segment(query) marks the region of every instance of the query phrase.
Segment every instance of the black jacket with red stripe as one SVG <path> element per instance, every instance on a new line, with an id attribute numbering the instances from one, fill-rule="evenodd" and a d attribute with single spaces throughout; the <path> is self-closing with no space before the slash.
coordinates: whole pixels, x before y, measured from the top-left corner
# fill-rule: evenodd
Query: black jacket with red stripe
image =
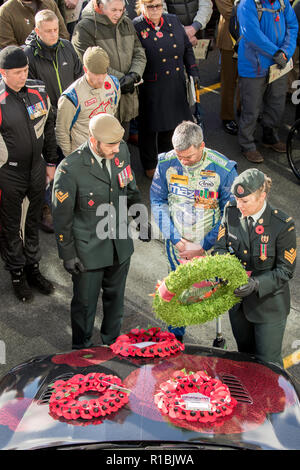
<path id="1" fill-rule="evenodd" d="M 54 116 L 51 108 L 50 101 L 43 82 L 36 80 L 27 80 L 25 85 L 19 92 L 15 92 L 6 85 L 2 78 L 0 81 L 0 167 L 14 167 L 16 171 L 30 171 L 35 165 L 39 164 L 42 157 L 48 163 L 55 163 L 57 159 L 57 149 L 54 125 Z"/>

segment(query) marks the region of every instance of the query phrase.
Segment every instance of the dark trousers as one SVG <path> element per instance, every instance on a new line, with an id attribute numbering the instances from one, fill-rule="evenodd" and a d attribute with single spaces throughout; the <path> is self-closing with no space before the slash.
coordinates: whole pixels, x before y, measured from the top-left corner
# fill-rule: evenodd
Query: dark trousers
<path id="1" fill-rule="evenodd" d="M 126 280 L 130 264 L 130 257 L 125 262 L 121 264 L 117 264 L 97 270 L 89 271 L 76 275 L 72 275 L 73 285 L 73 298 L 71 304 L 72 347 L 76 349 L 90 347 L 93 341 L 91 341 L 100 290 L 102 289 L 103 319 L 100 332 L 103 344 L 112 344 L 120 334 L 121 327 L 124 309 L 124 297 Z"/>
<path id="2" fill-rule="evenodd" d="M 238 351 L 241 352 L 251 354 L 264 361 L 278 364 L 283 367 L 282 354 L 281 352 L 283 339 L 286 323 L 286 317 L 275 322 L 269 323 L 258 323 L 250 322 L 245 316 L 241 307 L 239 308 L 234 308 L 230 310 L 229 314 L 232 330 L 238 347 Z"/>
<path id="3" fill-rule="evenodd" d="M 238 90 L 237 83 L 238 74 L 237 69 L 237 59 L 233 59 L 233 51 L 230 51 L 222 49 L 221 52 L 221 111 L 220 116 L 222 120 L 235 120 L 235 95 Z M 239 108 L 239 93 L 237 93 L 237 108 Z"/>
<path id="4" fill-rule="evenodd" d="M 161 132 L 155 132 L 149 131 L 139 120 L 139 137 L 138 137 L 140 157 L 144 170 L 148 170 L 155 169 L 157 164 L 157 157 L 159 153 L 169 151 L 173 148 L 172 143 L 172 137 L 174 130 L 170 130 Z"/>
<path id="5" fill-rule="evenodd" d="M 255 132 L 257 124 L 257 120 L 260 113 L 262 113 L 262 118 L 261 123 L 264 128 L 272 130 L 275 141 L 266 143 L 274 143 L 279 140 L 278 131 L 285 108 L 287 84 L 287 74 L 269 84 L 266 77 L 249 78 L 239 77 L 241 108 L 241 114 L 239 124 L 239 143 L 243 151 L 256 150 L 255 137 Z"/>
<path id="6" fill-rule="evenodd" d="M 39 261 L 41 257 L 39 246 L 39 228 L 41 211 L 44 200 L 45 190 L 45 177 L 46 177 L 44 160 L 40 162 L 29 172 L 19 172 L 4 165 L 0 170 L 0 237 L 1 255 L 5 264 L 5 269 L 11 271 L 20 269 L 27 265 L 33 264 Z M 23 234 L 20 227 L 22 212 L 22 204 L 26 195 L 29 200 L 29 206 L 27 211 Z"/>

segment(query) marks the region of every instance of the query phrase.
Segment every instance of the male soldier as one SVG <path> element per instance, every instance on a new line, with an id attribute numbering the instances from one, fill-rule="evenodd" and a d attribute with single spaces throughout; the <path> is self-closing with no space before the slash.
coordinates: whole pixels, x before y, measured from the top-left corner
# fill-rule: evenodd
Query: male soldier
<path id="1" fill-rule="evenodd" d="M 216 240 L 221 219 L 225 205 L 231 198 L 230 188 L 234 179 L 237 175 L 235 162 L 227 159 L 224 155 L 205 147 L 201 128 L 193 122 L 185 121 L 176 127 L 172 140 L 174 150 L 160 155 L 158 163 L 150 191 L 151 207 L 156 221 L 166 241 L 166 248 L 169 270 L 175 270 L 181 259 L 191 259 L 196 256 L 205 256 L 205 251 L 212 248 Z M 185 331 L 184 327 L 173 329 L 168 327 L 180 341 Z"/>
<path id="2" fill-rule="evenodd" d="M 73 286 L 73 297 L 71 305 L 72 345 L 73 349 L 89 347 L 92 343 L 91 339 L 99 294 L 102 287 L 103 319 L 100 333 L 103 343 L 109 345 L 113 343 L 119 334 L 123 315 L 124 293 L 126 280 L 133 248 L 132 239 L 128 237 L 128 227 L 127 208 L 140 201 L 140 196 L 130 164 L 130 154 L 126 143 L 122 139 L 125 131 L 116 118 L 109 114 L 102 113 L 92 118 L 89 123 L 90 139 L 62 161 L 56 172 L 53 190 L 53 215 L 59 255 L 63 260 L 65 269 L 72 274 Z M 148 231 L 145 235 L 142 222 L 140 222 L 140 236 L 145 236 L 144 241 L 149 241 Z"/>
<path id="3" fill-rule="evenodd" d="M 0 188 L 1 202 L 0 206 L 1 246 L 1 254 L 5 263 L 5 267 L 11 274 L 14 291 L 18 299 L 25 301 L 31 300 L 33 296 L 29 285 L 35 287 L 44 294 L 50 294 L 53 290 L 53 285 L 41 275 L 38 264 L 41 257 L 40 253 L 38 232 L 41 209 L 44 197 L 46 175 L 50 182 L 54 175 L 57 156 L 54 128 L 54 117 L 50 108 L 50 101 L 45 89 L 43 82 L 36 80 L 27 80 L 28 72 L 28 60 L 22 49 L 16 46 L 8 46 L 0 52 L 0 72 L 2 76 L 0 83 Z M 29 201 L 23 237 L 20 236 L 20 227 L 22 207 L 22 201 L 26 195 Z M 44 158 L 47 163 L 46 168 Z"/>
<path id="4" fill-rule="evenodd" d="M 57 141 L 62 150 L 64 155 L 67 156 L 87 140 L 88 136 L 89 122 L 92 117 L 100 113 L 116 114 L 120 97 L 120 86 L 117 78 L 107 74 L 109 63 L 109 58 L 106 52 L 100 46 L 94 46 L 87 49 L 83 55 L 84 75 L 78 79 L 65 90 L 59 100 L 56 127 L 56 133 Z"/>
<path id="5" fill-rule="evenodd" d="M 271 206 L 267 200 L 272 181 L 262 171 L 252 168 L 240 174 L 234 181 L 232 191 L 235 197 L 235 201 L 229 202 L 225 209 L 216 244 L 213 253 L 223 254 L 228 252 L 235 255 L 250 273 L 249 280 L 247 284 L 235 290 L 235 295 L 241 298 L 242 302 L 233 307 L 229 312 L 232 329 L 240 352 L 255 354 L 259 359 L 277 363 L 283 367 L 281 354 L 282 342 L 288 314 L 290 309 L 290 295 L 288 282 L 293 276 L 296 263 L 296 238 L 295 225 L 293 219 L 280 210 Z"/>

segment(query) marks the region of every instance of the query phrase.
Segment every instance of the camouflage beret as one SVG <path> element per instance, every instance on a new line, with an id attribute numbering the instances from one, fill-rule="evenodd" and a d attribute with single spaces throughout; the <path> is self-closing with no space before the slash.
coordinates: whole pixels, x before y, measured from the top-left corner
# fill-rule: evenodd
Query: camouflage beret
<path id="1" fill-rule="evenodd" d="M 231 188 L 231 193 L 238 198 L 242 198 L 247 196 L 253 193 L 263 186 L 265 179 L 265 174 L 259 170 L 255 168 L 251 168 L 246 170 L 239 175 L 234 181 Z"/>

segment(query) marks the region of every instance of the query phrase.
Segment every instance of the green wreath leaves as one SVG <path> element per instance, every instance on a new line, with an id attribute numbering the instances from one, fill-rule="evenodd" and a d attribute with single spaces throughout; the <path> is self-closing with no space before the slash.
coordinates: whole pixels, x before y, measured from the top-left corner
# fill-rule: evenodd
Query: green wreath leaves
<path id="1" fill-rule="evenodd" d="M 157 317 L 165 322 L 174 326 L 185 326 L 204 323 L 212 320 L 227 311 L 241 300 L 234 295 L 234 289 L 248 283 L 248 277 L 246 272 L 240 261 L 234 255 L 227 254 L 223 255 L 206 256 L 202 258 L 195 258 L 189 262 L 178 266 L 176 270 L 171 272 L 164 280 L 167 290 L 171 293 L 175 294 L 170 301 L 164 301 L 157 288 L 156 290 L 153 302 L 153 309 Z M 215 292 L 209 297 L 199 302 L 185 305 L 178 302 L 179 297 L 185 290 L 202 281 L 215 279 L 216 277 L 222 280 Z"/>

